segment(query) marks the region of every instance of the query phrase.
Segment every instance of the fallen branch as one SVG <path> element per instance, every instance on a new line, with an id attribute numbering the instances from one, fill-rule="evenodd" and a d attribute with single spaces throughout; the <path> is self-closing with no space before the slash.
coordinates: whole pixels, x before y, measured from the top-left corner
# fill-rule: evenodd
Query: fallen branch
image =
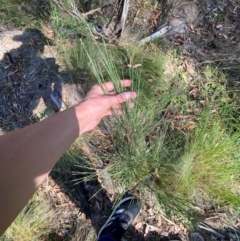
<path id="1" fill-rule="evenodd" d="M 172 27 L 173 26 L 168 25 L 167 26 L 161 27 L 159 30 L 145 38 L 141 40 L 140 41 L 140 46 L 145 44 L 158 38 L 159 38 L 167 33 Z"/>
<path id="2" fill-rule="evenodd" d="M 121 19 L 121 27 L 123 33 L 124 30 L 126 21 L 128 12 L 129 4 L 130 0 L 124 0 L 122 12 Z"/>

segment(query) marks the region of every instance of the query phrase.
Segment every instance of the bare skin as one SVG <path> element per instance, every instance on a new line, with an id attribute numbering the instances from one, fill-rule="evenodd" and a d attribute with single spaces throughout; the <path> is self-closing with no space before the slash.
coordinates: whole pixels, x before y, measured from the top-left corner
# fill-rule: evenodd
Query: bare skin
<path id="1" fill-rule="evenodd" d="M 54 165 L 75 140 L 80 135 L 95 128 L 104 116 L 113 115 L 113 110 L 121 115 L 121 103 L 136 98 L 136 92 L 125 92 L 117 94 L 114 93 L 113 85 L 110 81 L 103 84 L 105 95 L 99 85 L 94 85 L 82 102 L 77 105 L 62 112 L 56 114 L 40 122 L 17 131 L 1 136 L 0 137 L 0 229 L 0 237 L 23 208 L 34 193 L 39 185 L 44 181 Z M 122 86 L 127 87 L 131 86 L 131 80 L 121 80 Z"/>

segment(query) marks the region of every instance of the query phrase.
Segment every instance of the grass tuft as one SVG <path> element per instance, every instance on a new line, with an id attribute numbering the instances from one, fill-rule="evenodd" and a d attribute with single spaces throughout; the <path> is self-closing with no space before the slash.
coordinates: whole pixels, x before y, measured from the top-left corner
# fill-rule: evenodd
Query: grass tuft
<path id="1" fill-rule="evenodd" d="M 216 198 L 221 203 L 229 203 L 239 208 L 240 202 L 239 196 L 240 194 L 239 185 L 240 157 L 238 153 L 240 142 L 240 132 L 232 133 L 224 127 L 220 116 L 212 114 L 212 115 L 208 112 L 204 113 L 198 121 L 198 126 L 190 137 L 187 143 L 185 153 L 181 159 L 180 174 L 178 188 L 177 188 L 184 196 L 189 198 L 194 197 L 195 192 L 201 192 Z"/>
<path id="2" fill-rule="evenodd" d="M 191 211 L 186 200 L 180 198 L 172 192 L 173 190 L 171 183 L 177 173 L 176 166 L 179 162 L 181 153 L 183 150 L 183 145 L 179 145 L 179 141 L 182 139 L 184 144 L 183 136 L 179 133 L 172 133 L 170 126 L 170 121 L 166 118 L 166 114 L 172 107 L 172 99 L 182 93 L 179 89 L 179 84 L 169 83 L 162 78 L 163 72 L 163 57 L 155 53 L 148 55 L 145 50 L 138 47 L 122 46 L 118 49 L 110 47 L 104 44 L 94 44 L 94 48 L 82 42 L 82 47 L 85 51 L 88 58 L 89 67 L 100 85 L 107 80 L 112 80 L 118 93 L 124 90 L 119 85 L 119 79 L 130 78 L 133 83 L 132 87 L 138 94 L 134 109 L 129 109 L 127 104 L 123 106 L 125 116 L 114 116 L 114 125 L 112 126 L 111 135 L 113 142 L 112 151 L 101 156 L 104 163 L 111 163 L 103 169 L 97 170 L 98 177 L 104 179 L 106 173 L 113 181 L 120 196 L 129 191 L 138 190 L 142 196 L 146 189 L 151 190 L 156 196 L 159 202 L 164 208 L 166 212 L 170 212 L 180 213 L 190 217 Z"/>
<path id="3" fill-rule="evenodd" d="M 197 201 L 193 194 L 199 192 L 212 198 L 220 204 L 230 204 L 236 207 L 239 205 L 239 192 L 238 188 L 239 178 L 239 161 L 237 153 L 239 146 L 239 132 L 235 124 L 229 124 L 229 119 L 234 119 L 234 108 L 237 104 L 236 97 L 232 97 L 226 86 L 224 76 L 220 76 L 217 70 L 212 68 L 206 68 L 202 75 L 198 74 L 195 81 L 197 95 L 192 95 L 189 90 L 192 84 L 189 80 L 189 74 L 183 71 L 174 63 L 176 70 L 172 73 L 171 78 L 166 79 L 165 72 L 165 58 L 153 51 L 150 56 L 148 50 L 139 47 L 126 45 L 112 46 L 90 39 L 86 40 L 82 39 L 76 49 L 79 56 L 84 56 L 84 68 L 90 72 L 91 79 L 95 78 L 100 85 L 107 80 L 112 80 L 118 93 L 124 90 L 119 86 L 119 79 L 131 79 L 133 84 L 131 89 L 139 93 L 133 109 L 129 109 L 127 104 L 123 105 L 124 116 L 114 116 L 109 123 L 111 127 L 109 132 L 112 142 L 111 151 L 99 150 L 98 154 L 105 165 L 94 174 L 91 172 L 91 179 L 96 175 L 101 179 L 107 178 L 112 180 L 119 195 L 130 191 L 142 198 L 146 190 L 150 190 L 156 197 L 162 209 L 167 213 L 186 217 L 193 222 L 196 214 L 191 207 Z M 191 128 L 188 122 L 180 124 L 176 122 L 175 116 L 181 119 L 190 118 Z M 78 62 L 82 64 L 82 59 L 74 58 L 74 65 Z M 197 109 L 195 114 L 192 110 Z"/>
<path id="4" fill-rule="evenodd" d="M 15 220 L 0 239 L 2 241 L 8 241 L 19 240 L 23 241 L 36 240 L 46 240 L 47 237 L 51 230 L 51 224 L 50 220 L 52 215 L 48 208 L 46 204 L 38 202 L 35 196 L 25 207 L 18 216 Z"/>

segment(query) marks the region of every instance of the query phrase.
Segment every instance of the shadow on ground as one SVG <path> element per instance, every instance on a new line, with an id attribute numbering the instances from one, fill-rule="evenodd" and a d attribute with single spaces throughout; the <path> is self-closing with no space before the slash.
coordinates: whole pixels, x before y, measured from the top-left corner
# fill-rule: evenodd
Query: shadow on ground
<path id="1" fill-rule="evenodd" d="M 78 88 L 71 83 L 67 83 L 71 73 L 67 71 L 59 72 L 59 68 L 51 48 L 51 40 L 47 39 L 39 30 L 33 29 L 28 29 L 24 32 L 18 31 L 0 32 L 0 43 L 2 59 L 0 63 L 0 128 L 5 132 L 11 131 L 25 126 L 35 122 L 44 117 L 59 111 L 77 103 L 82 99 L 78 92 Z"/>
<path id="2" fill-rule="evenodd" d="M 35 122 L 37 117 L 35 109 L 41 101 L 45 104 L 45 109 L 40 109 L 40 110 L 44 116 L 44 111 L 49 110 L 51 114 L 58 111 L 62 108 L 61 104 L 62 84 L 63 80 L 58 73 L 58 66 L 54 58 L 42 58 L 41 55 L 43 54 L 45 45 L 51 43 L 43 35 L 40 31 L 33 29 L 21 33 L 20 31 L 12 32 L 11 35 L 7 33 L 2 33 L 3 45 L 7 45 L 12 37 L 12 42 L 21 44 L 21 46 L 5 53 L 3 58 L 0 63 L 0 83 L 1 87 L 0 92 L 0 127 L 5 132 L 11 131 L 25 126 Z M 4 42 L 5 38 L 8 42 Z M 4 48 L 0 49 L 4 51 Z"/>

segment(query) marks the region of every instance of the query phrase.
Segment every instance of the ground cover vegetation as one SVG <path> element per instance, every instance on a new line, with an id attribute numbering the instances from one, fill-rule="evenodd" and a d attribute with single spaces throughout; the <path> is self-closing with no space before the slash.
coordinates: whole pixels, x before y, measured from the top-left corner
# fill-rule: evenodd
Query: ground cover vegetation
<path id="1" fill-rule="evenodd" d="M 148 205 L 150 195 L 155 201 L 155 209 L 158 213 L 167 217 L 175 222 L 190 226 L 203 219 L 210 205 L 230 208 L 239 213 L 240 195 L 239 183 L 240 161 L 239 149 L 240 145 L 239 114 L 239 91 L 232 87 L 228 86 L 228 76 L 224 74 L 215 66 L 193 68 L 181 53 L 173 48 L 167 49 L 160 48 L 163 44 L 157 41 L 141 47 L 136 41 L 115 40 L 109 43 L 103 36 L 96 36 L 92 34 L 92 26 L 82 14 L 91 8 L 87 4 L 66 0 L 45 2 L 40 1 L 35 5 L 25 1 L 3 1 L 1 16 L 6 16 L 1 24 L 6 27 L 13 28 L 36 27 L 41 29 L 47 22 L 53 31 L 55 46 L 59 54 L 62 64 L 69 72 L 69 78 L 76 83 L 80 83 L 85 91 L 94 83 L 102 83 L 108 80 L 113 81 L 117 92 L 123 91 L 119 85 L 119 79 L 131 79 L 133 84 L 131 89 L 138 93 L 138 97 L 134 103 L 135 107 L 131 109 L 127 104 L 123 106 L 124 115 L 115 115 L 102 121 L 98 129 L 80 138 L 56 165 L 54 173 L 60 176 L 62 171 L 67 169 L 71 170 L 72 179 L 74 183 L 86 183 L 96 180 L 117 200 L 127 193 L 138 196 L 144 204 Z M 54 228 L 51 224 L 52 211 L 41 213 L 43 204 L 37 201 L 36 195 L 26 207 L 1 239 L 6 240 L 51 240 L 51 234 Z M 29 10 L 25 20 L 19 21 L 19 7 L 23 11 Z"/>
<path id="2" fill-rule="evenodd" d="M 11 225 L 0 239 L 1 240 L 21 240 L 25 241 L 32 240 L 37 240 L 48 239 L 48 236 L 52 229 L 51 224 L 51 220 L 52 214 L 48 204 L 38 200 L 37 196 L 35 196 L 29 202 Z"/>

